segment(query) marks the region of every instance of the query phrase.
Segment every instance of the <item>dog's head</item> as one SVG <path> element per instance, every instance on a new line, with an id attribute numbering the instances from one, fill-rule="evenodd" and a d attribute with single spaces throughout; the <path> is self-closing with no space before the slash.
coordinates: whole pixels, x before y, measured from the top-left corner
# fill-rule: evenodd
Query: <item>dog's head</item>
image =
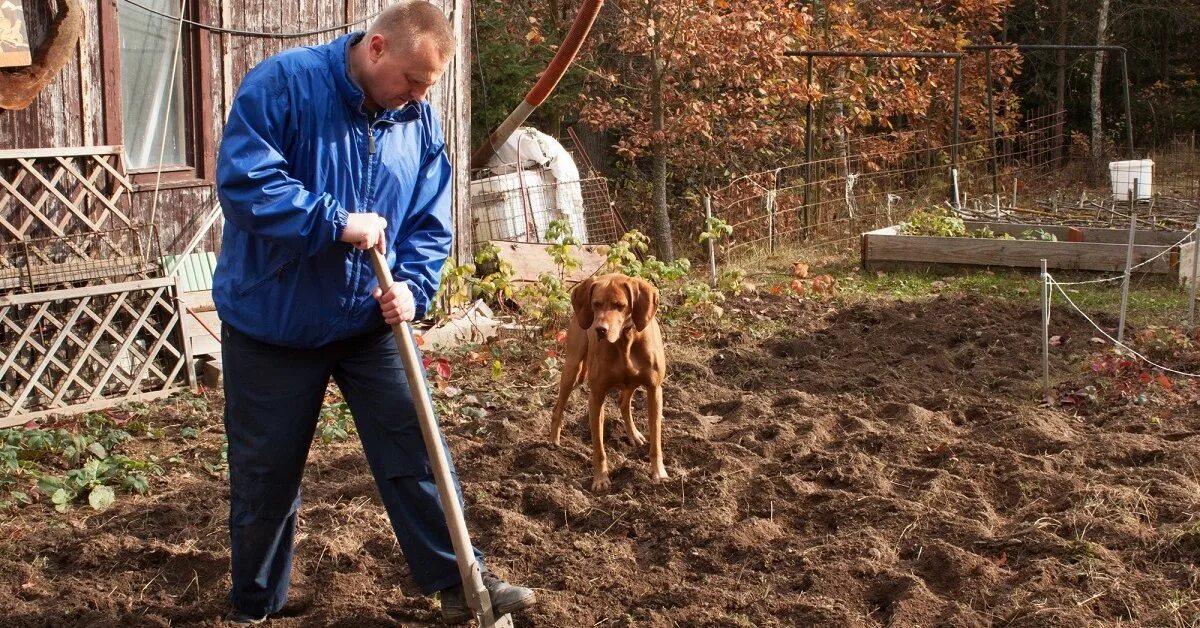
<path id="1" fill-rule="evenodd" d="M 594 329 L 599 339 L 614 343 L 626 328 L 634 328 L 639 332 L 645 329 L 656 314 L 659 301 L 658 289 L 652 283 L 640 278 L 633 278 L 618 274 L 610 274 L 595 278 L 589 278 L 578 284 L 572 291 L 572 304 L 578 324 L 584 329 Z"/>

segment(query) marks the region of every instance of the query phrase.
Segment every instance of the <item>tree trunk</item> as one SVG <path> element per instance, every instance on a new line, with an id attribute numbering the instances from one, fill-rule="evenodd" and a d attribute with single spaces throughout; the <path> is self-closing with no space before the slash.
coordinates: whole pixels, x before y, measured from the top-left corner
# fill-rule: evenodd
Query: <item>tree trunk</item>
<path id="1" fill-rule="evenodd" d="M 1099 176 L 1101 163 L 1103 156 L 1102 133 L 1101 100 L 1102 73 L 1104 53 L 1098 50 L 1095 54 L 1091 82 L 1091 150 L 1092 165 L 1094 176 Z M 1102 0 L 1098 16 L 1096 46 L 1106 46 L 1107 22 L 1111 0 Z"/>
<path id="2" fill-rule="evenodd" d="M 1055 98 L 1055 136 L 1052 157 L 1060 167 L 1065 161 L 1066 155 L 1064 154 L 1065 138 L 1066 83 L 1067 65 L 1067 55 L 1066 50 L 1058 50 L 1056 56 L 1056 75 Z M 1068 9 L 1068 0 L 1058 0 L 1059 16 L 1059 22 L 1057 36 L 1057 45 L 1066 45 L 1067 41 Z"/>
<path id="3" fill-rule="evenodd" d="M 665 124 L 665 115 L 663 103 L 663 79 L 664 65 L 658 54 L 662 35 L 660 29 L 656 29 L 651 42 L 650 56 L 652 76 L 651 90 L 652 126 L 651 152 L 652 158 L 653 211 L 651 228 L 659 259 L 670 262 L 674 259 L 670 217 L 668 211 L 666 190 L 667 186 L 667 167 L 666 148 L 663 143 Z M 656 18 L 656 3 L 651 2 L 649 6 L 650 18 Z M 661 25 L 661 21 L 655 20 L 657 24 Z"/>

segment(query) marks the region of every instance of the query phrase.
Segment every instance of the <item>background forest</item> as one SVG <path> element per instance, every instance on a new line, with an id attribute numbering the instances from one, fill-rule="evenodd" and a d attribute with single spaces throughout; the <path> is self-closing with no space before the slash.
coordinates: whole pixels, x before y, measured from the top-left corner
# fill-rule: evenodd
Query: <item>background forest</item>
<path id="1" fill-rule="evenodd" d="M 673 257 L 669 235 L 681 216 L 696 216 L 701 193 L 740 175 L 789 166 L 803 161 L 805 110 L 810 96 L 815 104 L 814 154 L 819 158 L 845 151 L 907 150 L 916 142 L 942 147 L 950 144 L 954 66 L 945 60 L 881 59 L 816 59 L 810 94 L 804 59 L 784 56 L 789 49 L 962 51 L 972 44 L 999 43 L 1123 46 L 1127 49 L 1135 143 L 1143 150 L 1200 129 L 1200 61 L 1195 53 L 1200 34 L 1200 3 L 1195 0 L 923 0 L 903 4 L 881 0 L 741 0 L 617 0 L 606 3 L 581 56 L 550 99 L 528 123 L 566 141 L 568 127 L 580 137 L 598 170 L 611 180 L 622 218 L 652 234 L 662 257 Z M 1007 134 L 1036 112 L 1064 111 L 1061 150 L 1100 159 L 1122 153 L 1126 143 L 1120 57 L 1083 51 L 993 52 L 993 100 L 998 135 Z M 581 4 L 565 0 L 485 0 L 475 3 L 473 133 L 476 146 L 521 98 L 549 61 Z M 963 61 L 961 143 L 988 137 L 985 55 L 971 51 Z"/>

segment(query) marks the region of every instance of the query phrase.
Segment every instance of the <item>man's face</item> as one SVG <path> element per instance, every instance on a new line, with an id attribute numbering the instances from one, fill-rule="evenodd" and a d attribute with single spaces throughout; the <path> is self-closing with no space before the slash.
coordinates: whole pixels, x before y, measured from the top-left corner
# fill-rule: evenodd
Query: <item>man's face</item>
<path id="1" fill-rule="evenodd" d="M 410 101 L 421 101 L 427 96 L 428 92 L 440 78 L 449 60 L 448 56 L 444 58 L 438 51 L 431 38 L 421 36 L 413 46 L 403 46 L 387 40 L 381 35 L 375 34 L 368 40 L 368 67 L 362 76 L 362 87 L 366 95 L 368 106 L 375 109 L 394 109 L 402 107 Z"/>

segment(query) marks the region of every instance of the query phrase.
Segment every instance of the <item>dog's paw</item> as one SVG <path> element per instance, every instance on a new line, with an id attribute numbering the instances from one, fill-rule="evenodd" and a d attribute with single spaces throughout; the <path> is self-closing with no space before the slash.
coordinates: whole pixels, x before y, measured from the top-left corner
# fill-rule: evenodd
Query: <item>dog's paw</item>
<path id="1" fill-rule="evenodd" d="M 610 480 L 607 474 L 593 476 L 592 487 L 591 486 L 593 492 L 607 492 L 611 485 Z"/>
<path id="2" fill-rule="evenodd" d="M 668 479 L 669 477 L 664 467 L 660 467 L 652 473 L 652 480 L 656 483 L 661 482 Z"/>

